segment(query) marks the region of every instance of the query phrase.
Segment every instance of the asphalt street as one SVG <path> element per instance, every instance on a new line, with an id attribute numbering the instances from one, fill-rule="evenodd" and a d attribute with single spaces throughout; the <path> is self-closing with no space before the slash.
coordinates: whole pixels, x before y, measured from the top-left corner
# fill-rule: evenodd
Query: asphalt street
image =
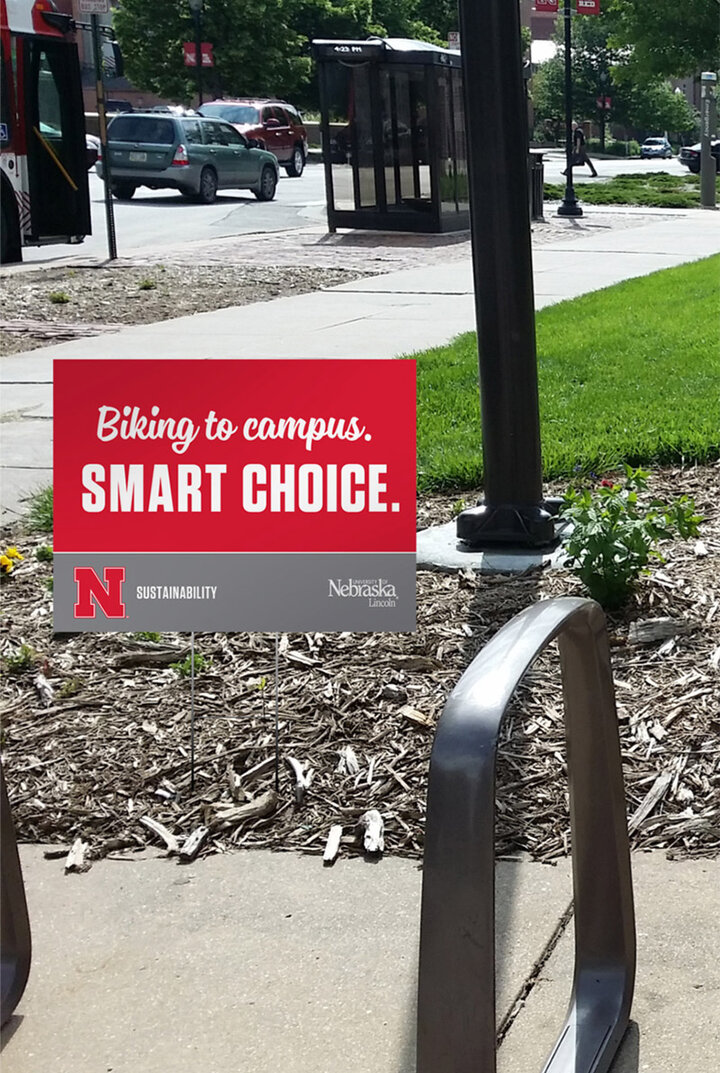
<path id="1" fill-rule="evenodd" d="M 145 250 L 159 251 L 164 246 L 199 240 L 304 227 L 325 219 L 324 171 L 320 165 L 309 165 L 299 179 L 288 178 L 282 169 L 275 200 L 260 203 L 250 191 L 219 191 L 215 204 L 203 205 L 186 200 L 176 191 L 140 188 L 130 202 L 113 201 L 118 256 L 128 256 Z M 93 170 L 89 174 L 93 234 L 75 248 L 65 245 L 23 249 L 24 263 L 50 264 L 76 256 L 79 261 L 108 255 L 104 186 Z"/>
<path id="2" fill-rule="evenodd" d="M 282 169 L 276 197 L 272 202 L 261 203 L 248 191 L 221 191 L 213 205 L 198 205 L 169 190 L 156 191 L 140 188 L 130 202 L 113 201 L 118 256 L 130 256 L 152 251 L 159 253 L 164 246 L 176 246 L 180 243 L 299 228 L 325 221 L 324 168 L 318 163 L 309 163 L 300 179 L 287 178 Z M 24 249 L 23 260 L 29 264 L 48 265 L 71 258 L 80 261 L 107 256 L 108 249 L 105 212 L 104 186 L 93 170 L 89 174 L 93 232 L 76 248 L 66 245 Z M 636 158 L 626 159 L 597 160 L 598 182 L 618 174 L 660 171 L 681 175 L 689 173 L 676 159 L 647 161 Z M 545 155 L 545 180 L 551 182 L 562 182 L 563 152 L 552 150 Z M 589 170 L 584 167 L 576 170 L 575 182 L 589 181 Z"/>

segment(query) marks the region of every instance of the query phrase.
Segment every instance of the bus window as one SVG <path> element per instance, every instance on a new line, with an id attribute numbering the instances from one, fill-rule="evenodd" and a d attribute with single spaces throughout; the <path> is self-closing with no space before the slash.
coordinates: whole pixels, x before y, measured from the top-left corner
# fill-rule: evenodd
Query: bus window
<path id="1" fill-rule="evenodd" d="M 73 46 L 60 42 L 25 40 L 25 70 L 30 73 L 26 83 L 26 125 L 31 215 L 31 241 L 45 241 L 62 236 L 69 238 L 80 237 L 90 233 L 90 226 L 85 149 L 84 119 L 76 56 Z"/>

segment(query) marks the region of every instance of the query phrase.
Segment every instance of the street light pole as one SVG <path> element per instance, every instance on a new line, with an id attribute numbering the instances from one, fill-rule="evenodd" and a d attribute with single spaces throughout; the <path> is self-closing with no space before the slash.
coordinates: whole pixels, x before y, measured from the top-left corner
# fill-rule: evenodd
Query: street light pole
<path id="1" fill-rule="evenodd" d="M 601 147 L 601 151 L 605 152 L 606 120 L 606 87 L 608 76 L 606 70 L 601 70 L 599 77 L 601 85 L 601 134 L 600 139 Z"/>
<path id="2" fill-rule="evenodd" d="M 198 106 L 203 105 L 202 80 L 201 16 L 203 5 L 203 0 L 189 0 L 189 4 L 193 17 L 195 33 L 195 59 L 197 83 L 198 101 Z"/>
<path id="3" fill-rule="evenodd" d="M 572 98 L 572 79 L 571 56 L 572 41 L 571 30 L 571 9 L 570 0 L 564 0 L 564 37 L 565 59 L 564 67 L 565 79 L 565 110 L 566 132 L 566 183 L 563 201 L 556 212 L 560 216 L 567 216 L 578 217 L 583 215 L 583 210 L 578 204 L 573 185 L 573 163 Z"/>
<path id="4" fill-rule="evenodd" d="M 522 74 L 519 6 L 506 0 L 459 0 L 469 180 L 469 191 L 481 396 L 484 503 L 460 513 L 455 524 L 458 539 L 471 548 L 503 544 L 518 547 L 548 546 L 555 539 L 554 524 L 543 498 L 528 187 L 528 146 L 527 113 Z"/>

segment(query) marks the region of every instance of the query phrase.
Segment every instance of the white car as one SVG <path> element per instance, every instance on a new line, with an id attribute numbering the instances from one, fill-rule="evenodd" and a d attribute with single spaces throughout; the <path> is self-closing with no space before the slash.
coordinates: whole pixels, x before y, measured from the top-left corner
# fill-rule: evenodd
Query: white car
<path id="1" fill-rule="evenodd" d="M 667 138 L 658 136 L 654 137 L 648 137 L 643 143 L 640 149 L 640 154 L 642 159 L 657 158 L 671 159 L 673 155 L 672 148 Z"/>

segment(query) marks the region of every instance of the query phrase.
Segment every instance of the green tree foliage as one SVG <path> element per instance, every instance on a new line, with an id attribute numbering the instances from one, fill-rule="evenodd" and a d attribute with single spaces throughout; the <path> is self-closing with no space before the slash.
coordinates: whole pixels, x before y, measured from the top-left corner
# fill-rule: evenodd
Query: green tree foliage
<path id="1" fill-rule="evenodd" d="M 573 19 L 573 40 L 571 64 L 573 85 L 573 111 L 577 119 L 600 122 L 602 109 L 598 102 L 604 98 L 610 101 L 610 108 L 605 111 L 606 123 L 616 123 L 645 130 L 683 133 L 694 130 L 696 116 L 682 95 L 675 94 L 667 82 L 659 77 L 637 79 L 628 65 L 628 52 L 614 44 L 616 19 L 611 15 L 607 17 L 586 17 Z M 557 55 L 539 68 L 533 80 L 532 97 L 537 121 L 561 120 L 564 115 L 564 47 L 563 30 L 560 26 L 555 38 L 558 48 Z"/>
<path id="2" fill-rule="evenodd" d="M 615 47 L 633 49 L 628 62 L 636 77 L 645 76 L 681 77 L 695 74 L 704 69 L 717 70 L 719 62 L 718 32 L 719 0 L 612 0 L 609 10 L 613 17 L 612 41 Z"/>
<path id="3" fill-rule="evenodd" d="M 693 134 L 697 126 L 697 115 L 682 93 L 674 91 L 668 82 L 660 79 L 626 83 L 628 94 L 628 113 L 631 117 L 631 125 L 645 131 L 660 132 L 666 131 L 679 134 Z"/>
<path id="4" fill-rule="evenodd" d="M 310 57 L 302 54 L 302 39 L 294 28 L 297 0 L 206 0 L 202 17 L 202 38 L 213 43 L 215 67 L 203 69 L 203 78 L 209 92 L 233 95 L 296 93 L 307 80 L 310 70 Z M 194 24 L 187 0 L 123 0 L 115 12 L 114 25 L 124 54 L 127 75 L 137 87 L 176 100 L 189 100 L 195 91 L 195 69 L 184 67 L 182 42 L 194 40 Z"/>
<path id="5" fill-rule="evenodd" d="M 208 94 L 229 96 L 276 95 L 307 103 L 311 73 L 310 42 L 313 38 L 363 39 L 370 36 L 412 37 L 440 44 L 447 42 L 445 24 L 458 22 L 453 0 L 442 0 L 437 9 L 438 22 L 430 21 L 435 9 L 430 0 L 205 0 L 202 15 L 202 38 L 213 43 L 215 68 L 203 68 L 203 81 Z M 125 57 L 127 75 L 136 87 L 179 101 L 190 101 L 195 93 L 196 71 L 184 66 L 182 43 L 194 40 L 194 25 L 188 0 L 123 0 L 115 10 L 114 26 Z"/>

